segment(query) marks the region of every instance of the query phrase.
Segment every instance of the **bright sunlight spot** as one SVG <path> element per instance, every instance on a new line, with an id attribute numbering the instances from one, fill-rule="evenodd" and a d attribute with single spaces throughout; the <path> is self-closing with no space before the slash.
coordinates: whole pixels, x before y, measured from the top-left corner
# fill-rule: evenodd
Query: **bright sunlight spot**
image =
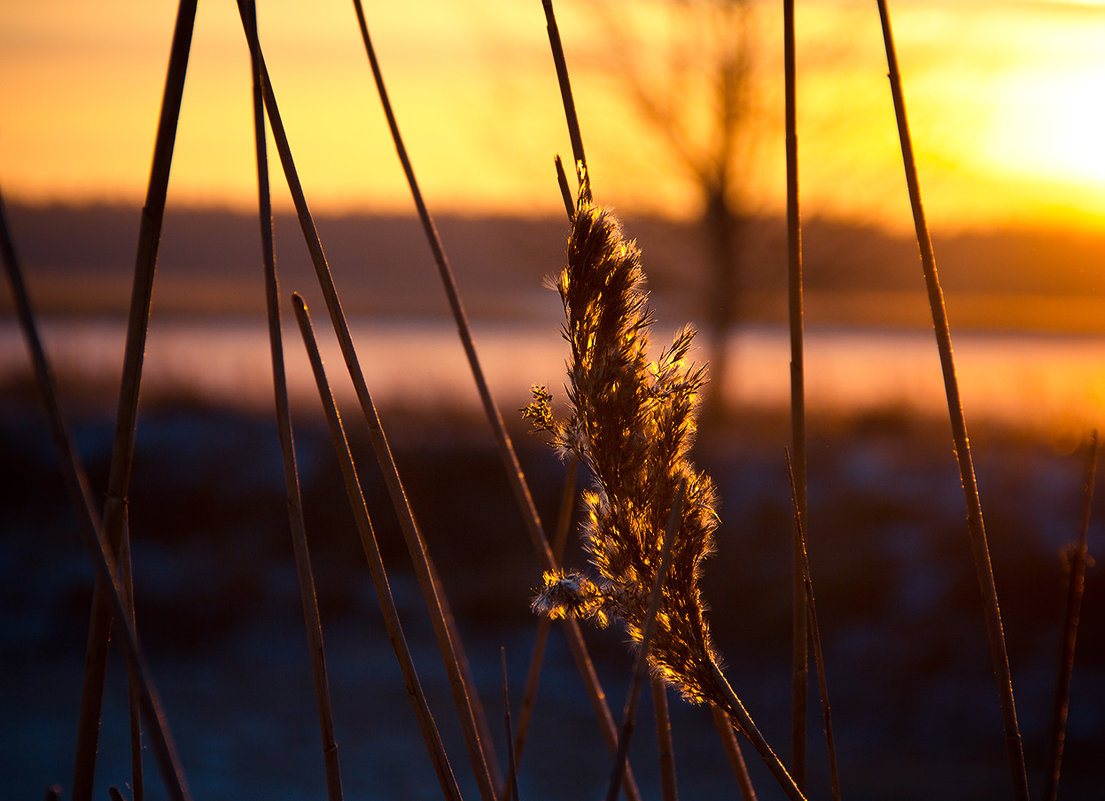
<path id="1" fill-rule="evenodd" d="M 1062 181 L 1105 188 L 1105 63 L 1095 70 L 1073 75 L 1069 72 L 1031 73 L 1012 72 L 1003 77 L 995 91 L 996 114 L 986 159 L 1002 170 L 1034 177 L 1047 177 Z"/>

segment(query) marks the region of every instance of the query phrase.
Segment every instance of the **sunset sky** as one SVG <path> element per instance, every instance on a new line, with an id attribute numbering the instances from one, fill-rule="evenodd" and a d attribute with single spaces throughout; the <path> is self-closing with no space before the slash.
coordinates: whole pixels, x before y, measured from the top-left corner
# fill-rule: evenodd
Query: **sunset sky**
<path id="1" fill-rule="evenodd" d="M 1028 0 L 898 0 L 890 5 L 927 209 L 934 224 L 955 227 L 1028 223 L 1105 225 L 1105 3 Z M 558 214 L 561 206 L 552 165 L 553 154 L 570 154 L 540 0 L 410 0 L 401 4 L 365 2 L 369 25 L 414 164 L 431 209 L 477 213 Z M 0 187 L 7 198 L 37 201 L 139 201 L 144 191 L 176 6 L 171 0 L 0 0 Z M 307 14 L 295 0 L 262 0 L 259 9 L 262 45 L 309 201 L 317 210 L 409 210 L 410 201 L 379 106 L 348 0 L 318 0 Z M 910 225 L 875 2 L 808 0 L 797 3 L 801 174 L 804 212 L 878 221 L 899 228 Z M 200 3 L 170 188 L 170 204 L 255 204 L 248 56 L 233 0 Z M 557 7 L 599 201 L 623 208 L 689 218 L 700 210 L 694 184 L 632 106 L 617 75 L 603 68 L 608 43 L 584 0 L 560 0 Z M 781 2 L 754 3 L 751 162 L 745 195 L 755 211 L 780 211 L 783 203 Z M 662 51 L 654 40 L 664 2 L 619 5 L 634 12 L 624 25 L 638 52 Z M 284 204 L 282 177 L 273 176 Z"/>

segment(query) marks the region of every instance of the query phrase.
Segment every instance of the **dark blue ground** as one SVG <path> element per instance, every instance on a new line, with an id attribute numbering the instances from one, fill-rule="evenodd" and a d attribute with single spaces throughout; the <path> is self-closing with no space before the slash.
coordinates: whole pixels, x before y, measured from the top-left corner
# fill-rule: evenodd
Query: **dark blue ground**
<path id="1" fill-rule="evenodd" d="M 962 496 L 944 425 L 911 422 L 889 413 L 859 421 L 811 424 L 810 470 L 811 557 L 824 636 L 845 799 L 995 799 L 1011 797 L 981 612 L 966 538 Z M 230 411 L 177 405 L 143 409 L 130 506 L 139 629 L 196 799 L 323 798 L 322 763 L 273 423 Z M 61 484 L 47 430 L 37 407 L 9 399 L 0 418 L 0 777 L 8 798 L 39 798 L 55 782 L 69 789 L 92 572 Z M 506 649 L 514 705 L 518 705 L 535 628 L 527 603 L 540 574 L 485 425 L 453 415 L 451 422 L 412 421 L 392 410 L 383 414 L 412 504 L 446 583 L 502 753 L 500 648 Z M 346 798 L 395 799 L 439 798 L 383 629 L 329 442 L 317 421 L 305 421 L 296 429 L 305 509 L 323 616 Z M 771 420 L 745 418 L 735 434 L 711 434 L 699 458 L 719 482 L 724 524 L 704 582 L 716 638 L 737 691 L 777 749 L 786 755 L 789 724 L 789 508 L 783 457 L 787 434 Z M 1064 595 L 1061 548 L 1077 535 L 1082 456 L 984 429 L 973 441 L 1034 793 L 1039 793 Z M 553 635 L 530 742 L 520 770 L 523 800 L 599 798 L 610 764 L 563 639 Z M 1091 799 L 1105 783 L 1105 602 L 1098 570 L 1090 569 L 1075 672 L 1062 797 Z M 373 518 L 416 658 L 466 797 L 477 797 L 452 717 L 448 691 L 394 517 L 356 420 L 348 423 Z M 672 697 L 678 774 L 684 799 L 733 798 L 737 791 L 707 716 Z M 114 655 L 105 705 L 99 796 L 128 782 L 122 662 Z M 541 511 L 551 529 L 563 469 L 529 434 L 514 434 Z M 620 712 L 630 664 L 617 630 L 588 633 L 613 708 Z M 108 415 L 87 413 L 74 427 L 96 490 L 104 486 L 113 428 Z M 653 737 L 646 698 L 632 761 L 648 798 L 658 798 Z M 812 797 L 828 797 L 820 720 L 810 723 Z M 771 779 L 746 749 L 761 799 L 779 797 Z M 1101 554 L 1103 513 L 1097 512 L 1091 532 L 1091 552 Z M 151 798 L 162 793 L 151 756 L 146 765 Z"/>

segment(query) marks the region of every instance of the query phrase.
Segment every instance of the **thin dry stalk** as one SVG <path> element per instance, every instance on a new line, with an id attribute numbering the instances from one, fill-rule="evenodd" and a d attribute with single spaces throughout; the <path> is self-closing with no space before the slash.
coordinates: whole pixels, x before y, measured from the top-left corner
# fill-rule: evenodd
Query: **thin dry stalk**
<path id="1" fill-rule="evenodd" d="M 322 630 L 314 578 L 306 535 L 284 365 L 279 304 L 279 290 L 275 264 L 264 113 L 261 91 L 260 65 L 252 61 L 254 132 L 258 182 L 259 213 L 267 315 L 273 375 L 275 410 L 284 471 L 288 515 L 314 681 L 329 801 L 341 801 L 343 794 Z M 251 0 L 247 4 L 250 28 L 256 33 L 256 5 Z"/>
<path id="2" fill-rule="evenodd" d="M 348 325 L 299 180 L 259 44 L 248 28 L 243 0 L 238 2 L 251 52 L 261 67 L 263 96 L 275 143 L 327 307 L 344 359 L 369 427 L 370 435 L 393 505 L 398 513 L 403 534 L 435 631 L 478 786 L 485 801 L 494 801 L 494 792 L 474 711 L 470 699 L 470 679 L 463 674 L 457 655 L 461 643 L 450 628 L 426 553 L 425 546 L 414 520 L 355 351 Z"/>
<path id="3" fill-rule="evenodd" d="M 17 315 L 28 347 L 60 460 L 65 484 L 78 513 L 82 538 L 92 561 L 98 587 L 106 587 L 101 596 L 109 615 L 113 616 L 122 634 L 122 643 L 130 676 L 134 677 L 141 712 L 151 733 L 152 745 L 161 775 L 171 798 L 181 801 L 190 797 L 157 692 L 154 687 L 137 641 L 133 619 L 126 601 L 126 593 L 117 573 L 113 553 L 104 536 L 87 479 L 61 411 L 55 380 L 40 337 L 12 237 L 8 226 L 2 197 L 0 197 L 0 245 Z M 78 750 L 78 765 L 88 772 L 87 780 L 90 784 L 95 762 L 95 752 L 88 756 L 90 763 L 83 764 Z"/>
<path id="4" fill-rule="evenodd" d="M 558 565 L 561 561 L 574 508 L 576 486 L 578 475 L 579 460 L 573 455 L 569 460 L 568 477 L 562 498 L 553 548 L 554 562 Z M 546 642 L 551 626 L 551 620 L 542 616 L 539 621 L 537 639 L 527 684 L 527 691 L 523 706 L 523 714 L 528 713 L 527 701 L 531 706 L 536 693 L 538 679 Z M 553 159 L 559 186 L 569 222 L 573 219 L 575 214 L 575 200 L 573 199 L 561 157 L 557 154 Z M 523 741 L 518 742 L 518 759 Z"/>
<path id="5" fill-rule="evenodd" d="M 714 679 L 723 695 L 719 702 L 730 718 L 735 728 L 745 736 L 757 751 L 763 761 L 787 795 L 793 801 L 805 801 L 805 796 L 783 764 L 758 729 L 741 701 L 715 662 L 711 662 L 710 666 L 714 673 Z"/>
<path id="6" fill-rule="evenodd" d="M 555 570 L 556 564 L 511 440 L 483 373 L 453 274 L 447 260 L 438 233 L 423 199 L 392 109 L 359 0 L 353 0 L 362 37 L 386 118 L 420 218 L 430 245 L 487 418 L 492 427 L 511 487 L 520 506 L 533 545 L 545 570 Z M 598 719 L 605 740 L 612 753 L 616 750 L 617 730 L 579 627 L 575 621 L 566 621 L 566 632 L 571 650 Z M 626 791 L 632 801 L 639 798 L 631 772 L 626 777 Z M 305 220 L 304 213 L 300 212 L 301 223 Z M 494 758 L 490 748 L 487 756 Z M 582 157 L 582 144 L 578 153 Z M 332 303 L 327 295 L 328 307 Z"/>
<path id="7" fill-rule="evenodd" d="M 127 330 L 123 371 L 103 523 L 111 554 L 120 554 L 127 532 L 126 498 L 130 483 L 142 366 L 159 241 L 175 138 L 197 4 L 197 0 L 180 0 L 172 42 L 145 203 L 142 212 Z M 111 619 L 106 597 L 107 587 L 98 582 L 94 593 L 82 691 L 74 774 L 73 801 L 91 801 Z M 133 617 L 130 582 L 124 577 L 124 601 Z M 132 729 L 132 740 L 141 735 Z M 124 573 L 129 575 L 129 566 L 124 565 Z"/>
<path id="8" fill-rule="evenodd" d="M 548 548 L 531 495 L 500 412 L 492 396 L 479 361 L 454 275 L 432 217 L 424 200 L 399 128 L 370 36 L 360 0 L 353 0 L 366 53 L 393 141 L 445 291 L 458 328 L 458 332 L 486 414 L 493 428 L 512 488 L 530 523 L 531 539 L 539 553 Z"/>
<path id="9" fill-rule="evenodd" d="M 438 731 L 419 681 L 404 635 L 361 488 L 343 428 L 323 365 L 305 303 L 299 295 L 293 295 L 293 306 L 324 409 L 362 545 L 372 576 L 389 638 L 404 676 L 408 696 L 411 700 L 420 729 L 444 796 L 448 799 L 459 801 L 461 796 Z"/>
<path id="10" fill-rule="evenodd" d="M 581 193 L 586 192 L 589 199 L 590 191 L 590 181 L 580 128 L 577 116 L 561 39 L 553 8 L 552 0 L 541 0 L 546 19 L 548 35 L 564 108 L 566 121 L 571 142 L 577 175 L 581 177 L 580 186 Z M 587 175 L 587 181 L 582 180 L 583 175 Z M 572 216 L 571 209 L 568 216 Z"/>
<path id="11" fill-rule="evenodd" d="M 840 801 L 839 776 L 828 691 L 821 636 L 816 611 L 816 606 L 803 521 L 798 511 L 797 490 L 793 465 L 789 452 L 784 455 L 791 488 L 795 532 L 800 546 L 802 573 L 809 620 L 822 709 L 830 771 L 832 798 L 836 801 Z"/>
<path id="12" fill-rule="evenodd" d="M 497 405 L 492 396 L 477 355 L 468 320 L 462 304 L 456 282 L 434 222 L 425 203 L 399 130 L 368 30 L 360 0 L 353 0 L 363 41 L 388 125 L 421 222 L 436 263 L 469 365 L 476 383 L 483 407 L 494 432 L 512 489 L 524 513 L 533 545 L 545 562 L 552 562 L 548 543 L 510 438 Z"/>
<path id="13" fill-rule="evenodd" d="M 130 746 L 132 777 L 132 801 L 144 801 L 143 750 L 143 741 L 138 682 L 128 664 L 128 714 L 130 729 Z M 120 568 L 122 584 L 129 591 L 129 596 L 126 600 L 134 623 L 133 575 L 129 531 L 129 527 L 124 529 L 117 558 L 117 564 Z"/>
<path id="14" fill-rule="evenodd" d="M 795 479 L 795 509 L 804 532 L 807 511 L 804 364 L 802 246 L 799 207 L 798 154 L 796 104 L 796 55 L 794 13 L 794 0 L 784 0 L 784 50 L 787 192 L 788 298 L 791 354 L 790 366 L 792 443 Z M 792 598 L 793 619 L 792 626 L 792 763 L 795 779 L 799 787 L 805 787 L 808 702 L 808 625 L 799 544 L 796 538 L 793 549 Z"/>
<path id="15" fill-rule="evenodd" d="M 501 774 L 493 749 L 492 735 L 480 696 L 475 690 L 475 681 L 448 597 L 441 589 L 443 585 L 435 562 L 427 550 L 426 555 L 426 564 L 429 575 L 437 591 L 444 625 L 454 645 L 458 671 L 470 693 L 468 697 L 490 775 L 493 779 Z"/>
<path id="16" fill-rule="evenodd" d="M 504 646 L 501 650 L 503 688 L 504 720 L 506 735 L 507 744 L 514 742 L 514 735 L 511 721 L 508 677 Z M 517 775 L 517 767 L 513 750 L 508 748 L 507 761 L 507 789 L 499 796 L 507 801 L 519 801 L 519 793 Z"/>
<path id="17" fill-rule="evenodd" d="M 548 636 L 551 629 L 551 621 L 542 617 L 539 622 L 533 651 L 531 656 L 513 749 L 513 759 L 516 764 L 520 763 L 525 744 L 540 677 Z M 560 563 L 574 513 L 578 472 L 578 460 L 572 458 L 569 463 L 562 494 L 553 546 L 555 562 Z"/>
<path id="18" fill-rule="evenodd" d="M 673 742 L 667 698 L 667 686 L 662 680 L 652 677 L 651 683 L 654 717 L 657 732 L 659 768 L 663 801 L 678 801 L 678 787 L 676 776 Z"/>
<path id="19" fill-rule="evenodd" d="M 168 794 L 175 801 L 189 801 L 190 796 L 165 717 L 160 699 L 153 684 L 148 667 L 139 646 L 132 616 L 125 600 L 126 593 L 118 577 L 117 570 L 106 537 L 92 519 L 92 511 L 90 507 L 85 510 L 82 534 L 93 561 L 98 580 L 108 585 L 107 597 L 114 624 L 122 634 L 122 644 L 128 664 L 129 675 L 137 681 L 141 713 L 151 737 L 153 751 Z"/>
<path id="20" fill-rule="evenodd" d="M 1067 552 L 1069 576 L 1064 624 L 1050 731 L 1047 768 L 1045 774 L 1044 801 L 1055 801 L 1058 789 L 1069 704 L 1070 687 L 1083 593 L 1088 552 L 1087 542 L 1096 476 L 1098 441 L 1096 430 L 1091 439 L 1083 489 L 1083 502 L 1079 540 Z"/>
<path id="21" fill-rule="evenodd" d="M 749 776 L 743 755 L 731 721 L 727 714 L 716 705 L 711 705 L 711 712 L 715 727 L 721 739 L 728 758 L 736 776 L 739 788 L 744 801 L 757 801 L 757 797 Z"/>
<path id="22" fill-rule="evenodd" d="M 567 635 L 568 643 L 581 676 L 606 743 L 613 756 L 617 751 L 618 731 L 586 645 L 578 621 L 571 617 L 562 622 Z M 626 796 L 629 801 L 640 801 L 640 794 L 631 766 L 626 764 L 623 787 Z"/>
<path id="23" fill-rule="evenodd" d="M 569 221 L 574 217 L 575 211 L 575 202 L 572 196 L 562 160 L 558 154 L 554 158 L 554 164 L 557 175 L 558 183 Z"/>
<path id="24" fill-rule="evenodd" d="M 1029 797 L 1023 748 L 1017 717 L 1007 651 L 980 501 L 952 351 L 950 328 L 922 202 L 904 101 L 902 86 L 886 0 L 879 0 L 878 4 L 889 70 L 888 75 L 892 93 L 907 183 L 941 364 L 954 443 L 968 513 L 968 532 L 974 563 L 983 601 L 992 664 L 1003 715 L 1005 743 L 1015 798 L 1019 801 L 1026 801 Z"/>
<path id="25" fill-rule="evenodd" d="M 659 565 L 650 593 L 647 610 L 643 623 L 631 685 L 625 704 L 620 735 L 606 801 L 616 801 L 624 773 L 630 741 L 635 727 L 638 702 L 648 668 L 649 647 L 656 630 L 657 616 L 660 610 L 663 587 L 671 567 L 673 546 L 676 533 L 682 520 L 682 507 L 686 490 L 685 480 L 677 489 L 664 533 Z"/>

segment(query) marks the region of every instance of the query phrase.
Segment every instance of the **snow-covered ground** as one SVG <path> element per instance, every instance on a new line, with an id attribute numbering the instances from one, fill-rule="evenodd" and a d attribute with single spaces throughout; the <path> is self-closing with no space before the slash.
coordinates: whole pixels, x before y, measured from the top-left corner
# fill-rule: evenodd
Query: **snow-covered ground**
<path id="1" fill-rule="evenodd" d="M 845 798 L 981 799 L 1009 797 L 1000 719 L 965 532 L 962 498 L 944 424 L 923 422 L 898 410 L 810 426 L 810 544 Z M 141 417 L 130 510 L 139 626 L 195 798 L 321 799 L 325 792 L 317 720 L 287 526 L 274 424 L 236 408 L 151 403 Z M 91 576 L 40 412 L 11 396 L 0 423 L 2 538 L 0 542 L 0 780 L 10 798 L 40 798 L 50 784 L 70 785 Z M 484 425 L 455 412 L 449 425 L 388 408 L 384 414 L 412 504 L 445 578 L 498 746 L 503 753 L 500 648 L 506 652 L 515 719 L 535 630 L 527 600 L 540 575 Z M 439 798 L 383 628 L 327 439 L 317 420 L 305 418 L 296 428 L 308 529 L 318 579 L 346 797 L 391 800 Z M 782 452 L 788 436 L 770 420 L 748 417 L 702 444 L 701 461 L 718 480 L 724 524 L 704 582 L 713 626 L 735 688 L 779 752 L 788 753 L 789 511 Z M 1083 454 L 983 427 L 973 440 L 1033 787 L 1040 785 L 1064 594 L 1060 550 L 1077 532 Z M 554 632 L 521 774 L 522 799 L 597 798 L 604 790 L 610 763 L 564 641 Z M 347 422 L 369 504 L 416 660 L 466 798 L 476 797 L 428 624 L 361 429 L 350 411 Z M 1105 781 L 1105 595 L 1092 569 L 1083 611 L 1062 791 L 1067 798 L 1093 798 Z M 737 791 L 708 717 L 671 697 L 680 787 L 685 798 L 730 798 Z M 114 655 L 106 695 L 97 798 L 129 781 L 123 663 Z M 561 468 L 532 437 L 518 431 L 523 463 L 548 526 L 554 516 Z M 617 630 L 588 633 L 612 708 L 619 713 L 628 683 L 629 661 Z M 107 415 L 76 415 L 77 442 L 98 490 L 103 484 L 113 428 Z M 635 741 L 633 766 L 648 798 L 659 797 L 647 697 Z M 828 795 L 816 699 L 811 706 L 811 784 L 815 797 Z M 761 799 L 779 796 L 751 749 L 746 752 Z M 150 798 L 163 798 L 152 756 L 145 766 Z M 1101 554 L 1101 513 L 1091 528 L 1091 551 Z"/>

